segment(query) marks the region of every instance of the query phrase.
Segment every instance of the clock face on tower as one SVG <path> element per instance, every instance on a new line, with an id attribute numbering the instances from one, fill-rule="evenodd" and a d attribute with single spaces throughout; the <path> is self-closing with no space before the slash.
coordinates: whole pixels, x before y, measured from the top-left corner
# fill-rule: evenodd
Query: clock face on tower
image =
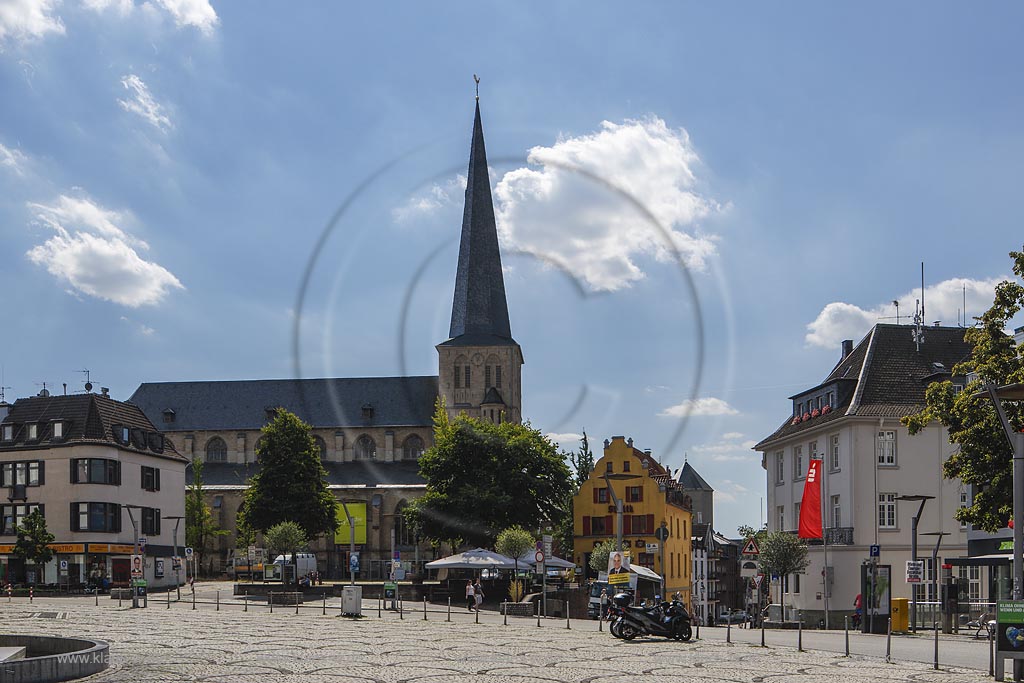
<path id="1" fill-rule="evenodd" d="M 484 359 L 483 355 L 480 353 L 475 353 L 471 359 L 473 364 L 478 366 L 482 364 Z"/>

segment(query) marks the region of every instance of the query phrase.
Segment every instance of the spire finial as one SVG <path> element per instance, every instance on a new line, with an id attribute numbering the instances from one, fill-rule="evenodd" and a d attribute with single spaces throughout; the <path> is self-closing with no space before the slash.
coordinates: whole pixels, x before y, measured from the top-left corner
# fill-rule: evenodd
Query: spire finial
<path id="1" fill-rule="evenodd" d="M 473 76 L 475 82 L 476 90 L 476 100 L 479 101 L 479 87 L 480 79 L 475 73 Z"/>

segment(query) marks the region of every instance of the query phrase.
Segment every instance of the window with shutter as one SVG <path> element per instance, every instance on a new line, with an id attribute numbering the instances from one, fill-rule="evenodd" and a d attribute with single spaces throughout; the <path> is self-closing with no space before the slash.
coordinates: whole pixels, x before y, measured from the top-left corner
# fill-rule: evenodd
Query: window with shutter
<path id="1" fill-rule="evenodd" d="M 583 535 L 587 536 L 591 535 L 591 520 L 590 516 L 583 516 Z"/>
<path id="2" fill-rule="evenodd" d="M 629 535 L 633 533 L 632 526 L 632 516 L 628 515 L 624 515 L 623 520 L 623 535 Z"/>

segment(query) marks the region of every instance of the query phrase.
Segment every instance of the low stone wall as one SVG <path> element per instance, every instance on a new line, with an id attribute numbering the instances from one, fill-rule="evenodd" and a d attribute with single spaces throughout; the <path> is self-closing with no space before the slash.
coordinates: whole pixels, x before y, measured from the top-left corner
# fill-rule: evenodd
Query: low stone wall
<path id="1" fill-rule="evenodd" d="M 109 668 L 109 645 L 104 641 L 57 637 L 14 635 L 0 635 L 0 647 L 26 647 L 26 658 L 4 662 L 0 678 L 3 683 L 44 683 L 70 680 L 94 674 Z"/>

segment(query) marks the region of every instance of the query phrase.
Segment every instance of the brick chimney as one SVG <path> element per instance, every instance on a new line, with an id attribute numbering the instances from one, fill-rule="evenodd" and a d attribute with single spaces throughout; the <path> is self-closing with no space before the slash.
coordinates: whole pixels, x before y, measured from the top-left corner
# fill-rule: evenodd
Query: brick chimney
<path id="1" fill-rule="evenodd" d="M 853 347 L 853 340 L 844 340 L 841 342 L 842 348 L 842 352 L 841 359 L 844 359 L 852 353 Z"/>

